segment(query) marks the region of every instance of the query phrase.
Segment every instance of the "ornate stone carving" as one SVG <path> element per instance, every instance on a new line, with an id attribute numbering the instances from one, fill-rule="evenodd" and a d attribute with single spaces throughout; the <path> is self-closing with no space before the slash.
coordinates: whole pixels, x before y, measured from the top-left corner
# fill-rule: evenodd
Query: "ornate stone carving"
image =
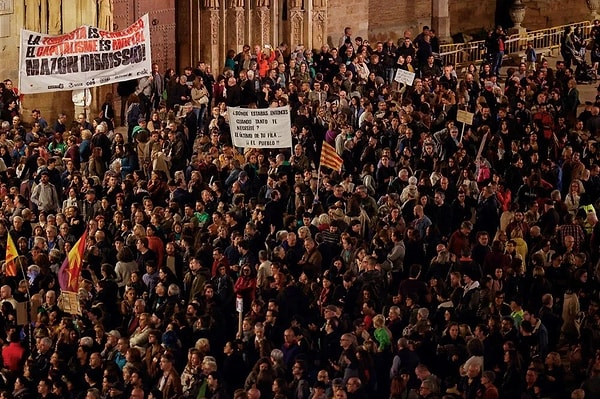
<path id="1" fill-rule="evenodd" d="M 259 30 L 257 40 L 258 38 L 258 43 L 268 43 L 270 34 L 271 19 L 270 18 L 270 10 L 266 7 L 261 7 L 256 10 L 258 22 Z"/>
<path id="2" fill-rule="evenodd" d="M 210 30 L 211 44 L 214 45 L 218 45 L 219 43 L 219 32 L 220 20 L 219 10 L 217 9 L 211 9 L 210 11 L 210 15 L 209 19 L 210 23 Z"/>
<path id="3" fill-rule="evenodd" d="M 14 0 L 0 0 L 0 15 L 14 14 Z M 36 2 L 39 3 L 39 0 Z"/>
<path id="4" fill-rule="evenodd" d="M 289 3 L 290 10 L 291 9 L 301 9 L 303 6 L 303 1 L 301 0 L 290 0 Z"/>
<path id="5" fill-rule="evenodd" d="M 313 47 L 320 47 L 326 42 L 325 37 L 326 28 L 325 24 L 327 13 L 325 8 L 321 8 L 312 10 L 312 16 L 313 38 Z M 315 3 L 321 1 L 319 0 L 315 0 Z"/>
<path id="6" fill-rule="evenodd" d="M 239 8 L 243 8 L 245 5 L 245 0 L 230 0 L 228 6 L 228 8 L 235 8 L 235 9 Z"/>
<path id="7" fill-rule="evenodd" d="M 262 7 L 270 7 L 270 0 L 256 0 L 256 8 L 258 9 Z"/>
<path id="8" fill-rule="evenodd" d="M 220 8 L 220 4 L 219 0 L 204 0 L 204 2 L 203 3 L 205 8 L 210 9 L 216 9 Z"/>
<path id="9" fill-rule="evenodd" d="M 514 24 L 514 29 L 520 29 L 525 16 L 526 6 L 519 0 L 515 0 L 515 2 L 510 6 L 509 11 L 510 17 Z"/>
<path id="10" fill-rule="evenodd" d="M 244 18 L 244 8 L 240 7 L 235 7 L 235 23 L 236 41 L 235 41 L 237 45 L 243 46 L 244 42 L 244 27 L 245 23 Z"/>
<path id="11" fill-rule="evenodd" d="M 290 42 L 293 47 L 298 44 L 304 42 L 303 37 L 303 30 L 304 10 L 295 8 L 290 10 L 290 15 L 291 35 Z"/>

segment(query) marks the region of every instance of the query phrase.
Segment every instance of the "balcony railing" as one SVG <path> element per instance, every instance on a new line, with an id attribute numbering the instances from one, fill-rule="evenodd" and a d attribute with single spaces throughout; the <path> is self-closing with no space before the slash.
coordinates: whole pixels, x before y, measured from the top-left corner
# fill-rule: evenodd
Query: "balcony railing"
<path id="1" fill-rule="evenodd" d="M 514 34 L 507 37 L 505 54 L 509 55 L 521 53 L 525 50 L 528 41 L 533 42 L 533 46 L 538 52 L 544 49 L 548 49 L 552 50 L 560 47 L 560 41 L 566 27 L 571 26 L 573 30 L 577 27 L 582 28 L 584 37 L 588 38 L 593 24 L 589 20 L 580 22 L 527 32 L 526 34 Z M 444 65 L 450 63 L 459 66 L 465 66 L 471 63 L 478 64 L 484 61 L 487 51 L 484 40 L 463 43 L 449 44 L 444 44 L 440 46 L 440 56 Z"/>

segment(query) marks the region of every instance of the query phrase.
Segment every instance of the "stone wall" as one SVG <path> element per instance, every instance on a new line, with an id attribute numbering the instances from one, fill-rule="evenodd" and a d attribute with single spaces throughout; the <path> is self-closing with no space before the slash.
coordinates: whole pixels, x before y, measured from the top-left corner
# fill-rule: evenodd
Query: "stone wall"
<path id="1" fill-rule="evenodd" d="M 369 37 L 369 5 L 370 1 L 358 0 L 328 0 L 328 6 L 327 41 L 330 45 L 339 46 L 339 40 L 342 36 L 344 32 L 344 28 L 348 26 L 352 27 L 353 37 L 360 36 L 364 38 Z"/>
<path id="2" fill-rule="evenodd" d="M 545 0 L 529 0 L 524 3 L 528 6 L 525 17 L 522 25 L 529 30 L 534 30 L 543 29 L 549 27 L 562 25 L 567 23 L 583 21 L 591 19 L 591 13 L 588 8 L 585 0 L 567 0 L 563 1 Z"/>
<path id="3" fill-rule="evenodd" d="M 11 79 L 16 85 L 18 77 L 19 40 L 20 30 L 23 26 L 24 22 L 24 1 L 9 1 L 10 6 L 4 10 L 0 10 L 0 51 L 4 62 L 0 62 L 0 81 L 7 79 Z"/>
<path id="4" fill-rule="evenodd" d="M 463 32 L 470 33 L 487 30 L 495 26 L 496 0 L 481 0 L 473 2 L 465 2 L 449 1 L 450 23 L 450 30 L 452 35 Z"/>
<path id="5" fill-rule="evenodd" d="M 384 41 L 391 37 L 396 42 L 398 38 L 403 37 L 404 31 L 411 30 L 413 39 L 419 33 L 425 25 L 431 26 L 432 6 L 432 1 L 393 0 L 384 4 L 380 1 L 374 0 L 369 2 L 369 39 L 373 42 L 379 40 Z"/>

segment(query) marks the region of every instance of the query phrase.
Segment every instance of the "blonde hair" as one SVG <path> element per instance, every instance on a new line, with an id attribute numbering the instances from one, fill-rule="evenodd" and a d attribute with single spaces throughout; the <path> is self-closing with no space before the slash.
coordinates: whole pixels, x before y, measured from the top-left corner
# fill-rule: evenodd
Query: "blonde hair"
<path id="1" fill-rule="evenodd" d="M 311 237 L 312 235 L 308 226 L 301 226 L 298 230 L 298 235 L 301 235 L 302 232 L 305 232 L 305 237 Z"/>
<path id="2" fill-rule="evenodd" d="M 87 139 L 85 140 L 91 139 L 92 135 L 93 136 L 91 131 L 88 129 L 84 129 L 83 131 L 82 129 L 81 135 L 82 139 Z"/>
<path id="3" fill-rule="evenodd" d="M 140 224 L 136 224 L 133 228 L 132 230 L 134 235 L 139 238 L 147 237 L 146 236 L 146 232 L 144 226 Z"/>
<path id="4" fill-rule="evenodd" d="M 325 225 L 325 224 L 329 225 L 331 220 L 329 215 L 325 213 L 322 213 L 318 218 L 318 223 L 321 225 Z"/>
<path id="5" fill-rule="evenodd" d="M 385 317 L 381 314 L 377 314 L 377 315 L 373 317 L 372 321 L 375 328 L 380 328 L 384 326 L 385 326 Z"/>
<path id="6" fill-rule="evenodd" d="M 202 351 L 202 348 L 208 349 L 209 352 L 210 350 L 210 343 L 208 339 L 204 338 L 201 338 L 197 340 L 195 346 L 196 349 Z"/>

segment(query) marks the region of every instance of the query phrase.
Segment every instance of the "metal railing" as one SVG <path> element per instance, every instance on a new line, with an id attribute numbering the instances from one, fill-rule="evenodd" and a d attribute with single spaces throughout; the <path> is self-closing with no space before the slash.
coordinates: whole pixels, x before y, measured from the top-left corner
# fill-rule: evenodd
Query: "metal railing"
<path id="1" fill-rule="evenodd" d="M 533 42 L 533 46 L 538 52 L 543 49 L 552 49 L 560 47 L 561 38 L 566 27 L 571 26 L 573 30 L 577 27 L 582 28 L 584 37 L 588 38 L 593 24 L 589 21 L 580 22 L 569 24 L 538 30 L 526 32 L 526 35 L 514 34 L 507 37 L 505 54 L 507 55 L 524 52 L 528 41 Z M 447 44 L 440 45 L 440 56 L 444 65 L 450 63 L 459 66 L 465 66 L 471 63 L 478 64 L 482 62 L 485 58 L 487 51 L 484 40 L 478 40 L 465 43 Z"/>

